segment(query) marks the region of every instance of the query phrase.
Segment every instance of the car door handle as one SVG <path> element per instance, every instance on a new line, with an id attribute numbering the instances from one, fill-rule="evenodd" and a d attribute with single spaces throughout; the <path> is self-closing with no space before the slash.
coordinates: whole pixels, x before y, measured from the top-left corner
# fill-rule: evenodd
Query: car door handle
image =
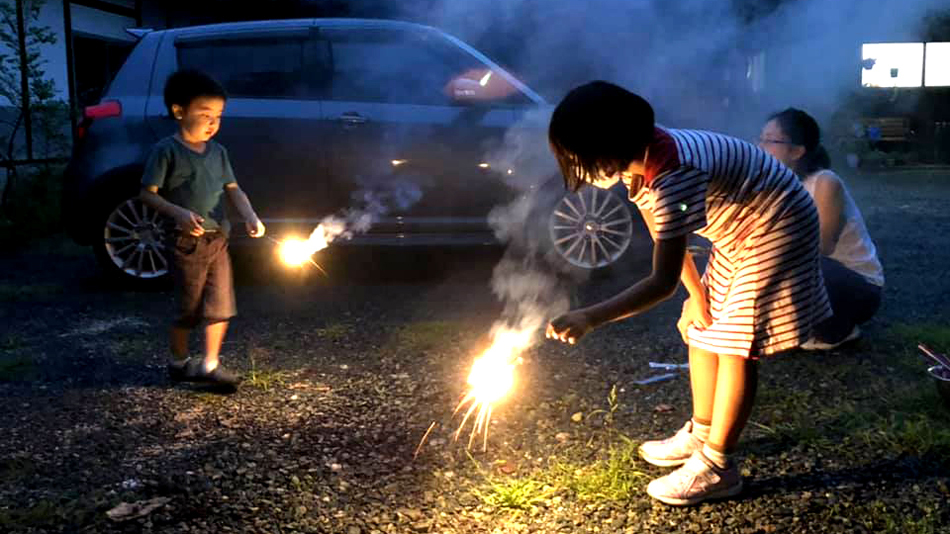
<path id="1" fill-rule="evenodd" d="M 369 121 L 367 118 L 355 112 L 348 112 L 341 114 L 337 119 L 348 126 L 363 124 Z"/>

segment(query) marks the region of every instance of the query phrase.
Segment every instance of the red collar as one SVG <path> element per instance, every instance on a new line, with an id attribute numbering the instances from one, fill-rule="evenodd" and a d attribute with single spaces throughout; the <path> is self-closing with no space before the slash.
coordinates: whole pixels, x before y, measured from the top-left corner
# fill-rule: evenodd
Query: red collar
<path id="1" fill-rule="evenodd" d="M 644 167 L 644 184 L 649 185 L 658 176 L 670 171 L 674 170 L 680 166 L 679 156 L 675 141 L 671 135 L 661 128 L 655 126 L 654 138 L 648 147 L 645 154 Z"/>

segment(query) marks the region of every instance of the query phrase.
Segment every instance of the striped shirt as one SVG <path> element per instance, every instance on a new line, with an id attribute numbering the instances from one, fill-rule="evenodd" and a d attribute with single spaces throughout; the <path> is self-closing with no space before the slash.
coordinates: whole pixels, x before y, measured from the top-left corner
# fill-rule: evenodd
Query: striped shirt
<path id="1" fill-rule="evenodd" d="M 796 347 L 806 340 L 814 324 L 831 314 L 820 269 L 818 216 L 814 204 L 795 174 L 761 149 L 741 140 L 712 132 L 657 129 L 655 139 L 646 153 L 643 186 L 629 195 L 639 208 L 652 211 L 657 239 L 666 239 L 694 233 L 709 239 L 714 246 L 702 280 L 708 291 L 713 324 L 704 330 L 691 325 L 688 332 L 689 344 L 715 353 L 757 357 Z"/>

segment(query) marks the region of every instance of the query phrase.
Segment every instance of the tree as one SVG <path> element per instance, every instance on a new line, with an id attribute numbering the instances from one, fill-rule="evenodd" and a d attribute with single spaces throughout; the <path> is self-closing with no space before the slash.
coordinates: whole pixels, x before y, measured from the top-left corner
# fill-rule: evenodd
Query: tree
<path id="1" fill-rule="evenodd" d="M 50 27 L 39 25 L 39 17 L 46 0 L 0 0 L 0 97 L 5 98 L 9 104 L 11 113 L 0 115 L 0 124 L 5 130 L 0 135 L 0 163 L 8 166 L 7 179 L 0 202 L 0 210 L 7 213 L 17 186 L 17 171 L 12 162 L 24 154 L 23 149 L 32 145 L 32 128 L 27 128 L 25 143 L 20 143 L 20 130 L 26 124 L 37 126 L 36 130 L 43 134 L 44 156 L 50 156 L 64 137 L 61 119 L 66 106 L 56 98 L 55 81 L 47 78 L 40 46 L 56 44 L 56 35 Z M 21 23 L 25 33 L 20 36 Z M 27 91 L 24 92 L 24 72 Z"/>

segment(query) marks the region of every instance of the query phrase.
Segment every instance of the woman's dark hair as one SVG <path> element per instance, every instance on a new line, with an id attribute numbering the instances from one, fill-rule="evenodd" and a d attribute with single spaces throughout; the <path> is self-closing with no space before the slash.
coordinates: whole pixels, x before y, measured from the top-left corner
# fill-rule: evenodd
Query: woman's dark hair
<path id="1" fill-rule="evenodd" d="M 164 102 L 169 113 L 173 117 L 172 105 L 178 105 L 185 109 L 196 99 L 200 97 L 214 97 L 227 100 L 227 96 L 223 87 L 213 78 L 201 71 L 190 69 L 182 69 L 173 73 L 168 77 L 164 89 Z"/>
<path id="2" fill-rule="evenodd" d="M 788 138 L 791 143 L 805 147 L 805 153 L 797 162 L 794 171 L 800 175 L 806 176 L 823 169 L 829 168 L 831 164 L 830 158 L 826 150 L 821 143 L 820 129 L 814 118 L 804 111 L 794 108 L 788 108 L 770 116 L 769 121 L 775 120 L 779 127 Z"/>
<path id="3" fill-rule="evenodd" d="M 647 147 L 654 137 L 654 112 L 649 103 L 641 97 L 619 86 L 603 81 L 595 81 L 575 88 L 566 95 L 554 110 L 549 127 L 549 143 L 557 159 L 563 175 L 565 186 L 568 190 L 577 191 L 583 184 L 595 179 L 600 172 L 609 175 L 623 171 L 635 160 L 643 158 Z"/>

